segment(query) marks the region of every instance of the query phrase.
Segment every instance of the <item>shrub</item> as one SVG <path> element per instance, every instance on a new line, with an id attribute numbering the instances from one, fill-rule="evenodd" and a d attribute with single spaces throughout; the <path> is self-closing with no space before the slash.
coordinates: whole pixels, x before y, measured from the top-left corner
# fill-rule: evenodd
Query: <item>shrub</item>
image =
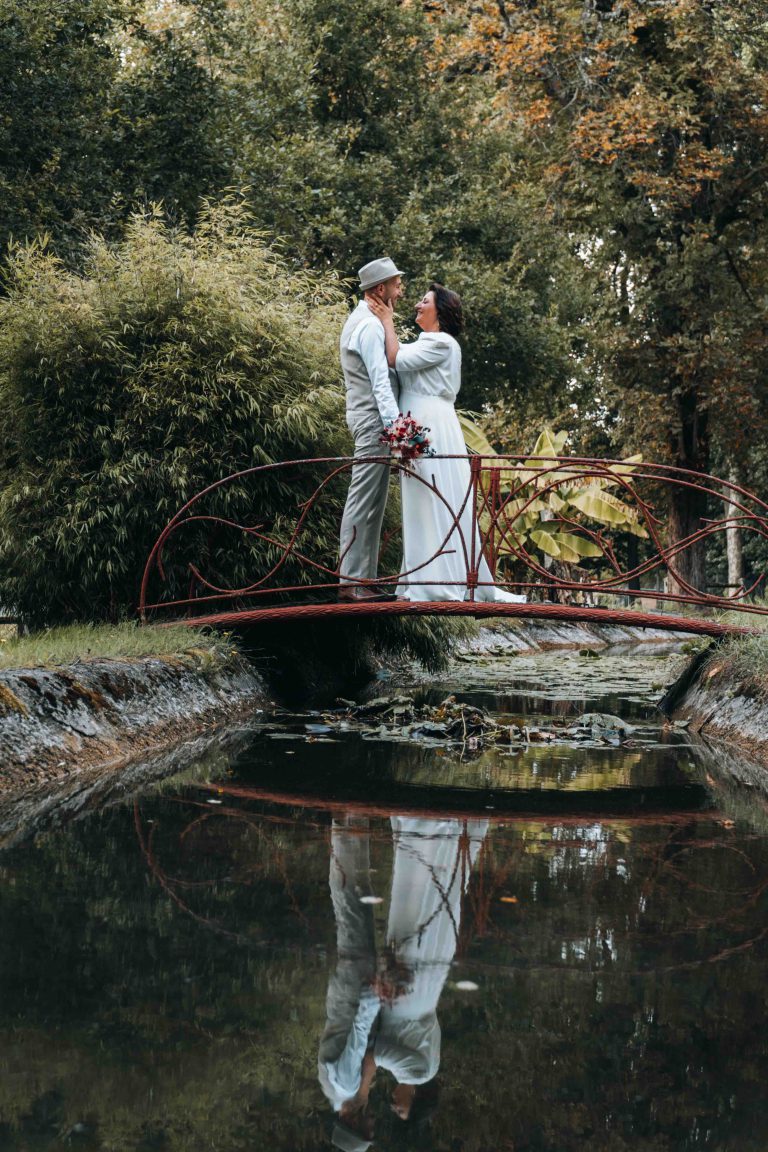
<path id="1" fill-rule="evenodd" d="M 249 225 L 238 205 L 227 203 L 207 210 L 193 235 L 171 228 L 158 211 L 134 217 L 123 241 L 117 247 L 94 235 L 80 275 L 69 271 L 39 243 L 12 252 L 7 295 L 0 303 L 0 402 L 4 416 L 0 438 L 0 603 L 23 614 L 33 625 L 118 618 L 135 610 L 145 558 L 163 525 L 191 495 L 228 473 L 281 459 L 346 454 L 351 448 L 344 423 L 336 344 L 345 309 L 335 281 L 295 269 Z M 222 582 L 249 583 L 270 558 L 236 533 L 215 534 L 204 524 L 180 540 L 179 562 L 167 572 L 172 590 L 185 593 L 188 581 L 187 561 L 194 557 Z M 297 475 L 267 474 L 256 486 L 240 485 L 219 492 L 205 508 L 251 524 L 256 518 L 278 536 L 313 482 Z M 346 483 L 334 487 L 311 526 L 314 550 L 333 565 Z M 286 578 L 307 579 L 297 570 L 285 570 Z"/>

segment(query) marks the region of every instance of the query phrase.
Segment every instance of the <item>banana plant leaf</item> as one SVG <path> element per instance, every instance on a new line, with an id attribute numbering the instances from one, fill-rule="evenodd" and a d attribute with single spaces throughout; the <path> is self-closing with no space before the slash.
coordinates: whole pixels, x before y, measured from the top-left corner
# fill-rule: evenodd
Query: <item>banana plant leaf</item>
<path id="1" fill-rule="evenodd" d="M 599 545 L 578 535 L 554 526 L 558 517 L 568 518 L 579 513 L 597 522 L 645 538 L 649 534 L 640 522 L 639 510 L 606 489 L 614 488 L 643 461 L 639 453 L 618 465 L 612 465 L 608 475 L 590 475 L 588 466 L 575 465 L 570 467 L 557 463 L 557 459 L 564 450 L 568 434 L 544 429 L 538 437 L 531 455 L 522 466 L 511 466 L 498 456 L 482 429 L 469 413 L 459 411 L 458 415 L 468 450 L 484 456 L 483 486 L 487 493 L 491 482 L 490 469 L 495 469 L 500 493 L 514 493 L 514 499 L 507 498 L 496 514 L 495 530 L 497 554 L 507 555 L 529 543 L 543 554 L 567 563 L 577 563 L 586 558 L 599 558 L 605 554 Z M 492 526 L 487 510 L 483 509 L 480 518 L 481 531 L 488 536 Z"/>
<path id="2" fill-rule="evenodd" d="M 485 457 L 483 464 L 484 471 L 481 475 L 482 487 L 487 491 L 490 486 L 491 474 L 489 470 L 493 469 L 497 472 L 500 491 L 509 491 L 532 478 L 532 474 L 522 477 L 518 468 L 500 457 L 488 440 L 483 431 L 466 411 L 456 410 L 465 443 L 469 452 Z"/>
<path id="3" fill-rule="evenodd" d="M 571 533 L 552 530 L 544 527 L 529 531 L 528 536 L 538 549 L 553 558 L 568 563 L 577 563 L 581 560 L 589 557 L 598 558 L 603 556 L 603 551 L 597 544 Z M 502 544 L 498 550 L 500 555 L 507 550 Z"/>
<path id="4" fill-rule="evenodd" d="M 620 527 L 638 536 L 647 537 L 647 532 L 639 522 L 639 511 L 596 485 L 591 486 L 574 492 L 570 499 L 570 503 L 585 515 L 601 523 L 616 527 Z"/>

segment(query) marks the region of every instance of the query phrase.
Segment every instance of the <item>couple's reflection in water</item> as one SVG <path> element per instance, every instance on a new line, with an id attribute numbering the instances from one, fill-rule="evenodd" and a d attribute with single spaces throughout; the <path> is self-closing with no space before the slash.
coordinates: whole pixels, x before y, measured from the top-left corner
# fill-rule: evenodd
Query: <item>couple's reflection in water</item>
<path id="1" fill-rule="evenodd" d="M 326 1006 L 327 1019 L 319 1047 L 318 1067 L 320 1084 L 336 1115 L 331 1144 L 348 1152 L 362 1152 L 374 1142 L 374 1124 L 369 1104 L 371 1092 L 387 1091 L 392 1112 L 408 1127 L 418 1127 L 436 1107 L 441 1035 L 436 1009 L 459 942 L 462 899 L 488 827 L 487 821 L 392 816 L 393 864 L 388 917 L 383 939 L 377 940 L 371 872 L 369 824 L 365 817 L 345 815 L 333 820 L 331 836 L 330 886 L 337 931 L 337 963 L 329 981 Z"/>

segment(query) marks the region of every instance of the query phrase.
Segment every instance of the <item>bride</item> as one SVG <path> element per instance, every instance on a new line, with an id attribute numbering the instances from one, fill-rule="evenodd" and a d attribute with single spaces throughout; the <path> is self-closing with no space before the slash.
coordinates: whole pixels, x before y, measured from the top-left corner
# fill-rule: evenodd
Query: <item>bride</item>
<path id="1" fill-rule="evenodd" d="M 401 346 L 394 330 L 393 308 L 376 300 L 367 303 L 384 325 L 387 358 L 400 380 L 399 409 L 430 429 L 430 441 L 438 456 L 458 456 L 458 459 L 417 458 L 408 465 L 413 475 L 401 474 L 403 555 L 402 580 L 396 591 L 399 598 L 415 601 L 463 600 L 467 598 L 467 574 L 473 551 L 476 558 L 480 553 L 480 533 L 475 525 L 473 550 L 473 518 L 470 464 L 454 404 L 461 382 L 461 349 L 457 339 L 464 323 L 459 295 L 434 282 L 416 307 L 416 322 L 422 331 L 417 341 Z M 495 586 L 486 560 L 480 558 L 475 600 L 523 604 L 527 598 L 507 592 Z M 427 485 L 433 483 L 442 499 Z"/>

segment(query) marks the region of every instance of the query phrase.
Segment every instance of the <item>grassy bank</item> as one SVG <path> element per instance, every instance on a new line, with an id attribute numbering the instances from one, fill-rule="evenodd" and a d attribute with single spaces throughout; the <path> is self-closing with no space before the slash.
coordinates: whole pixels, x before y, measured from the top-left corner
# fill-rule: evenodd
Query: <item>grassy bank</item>
<path id="1" fill-rule="evenodd" d="M 721 618 L 729 623 L 756 630 L 755 635 L 730 637 L 713 646 L 701 675 L 701 682 L 722 688 L 732 688 L 740 694 L 768 700 L 768 616 L 760 616 L 750 613 L 729 613 Z M 768 600 L 755 601 L 762 607 L 768 607 Z"/>
<path id="2" fill-rule="evenodd" d="M 721 687 L 731 687 L 738 690 L 739 694 L 760 698 L 768 701 L 768 630 L 749 637 L 732 637 L 715 646 L 702 673 L 702 682 Z"/>
<path id="3" fill-rule="evenodd" d="M 138 659 L 143 657 L 176 655 L 191 650 L 209 652 L 213 658 L 225 658 L 233 653 L 235 646 L 231 636 L 208 633 L 181 625 L 163 627 L 126 622 L 114 625 L 99 625 L 85 624 L 56 627 L 21 637 L 0 640 L 0 669 L 13 669 L 67 665 L 91 659 Z"/>
<path id="4" fill-rule="evenodd" d="M 0 635 L 0 671 L 64 667 L 94 660 L 138 660 L 151 657 L 171 658 L 188 654 L 202 668 L 226 666 L 236 656 L 243 658 L 262 673 L 278 693 L 294 700 L 350 693 L 373 678 L 383 662 L 392 666 L 414 662 L 433 672 L 445 667 L 457 645 L 475 631 L 474 622 L 421 618 L 350 621 L 315 621 L 298 625 L 289 622 L 242 629 L 236 635 L 180 625 L 169 626 L 140 625 L 132 621 L 114 625 L 85 623 L 53 627 L 19 638 Z"/>

